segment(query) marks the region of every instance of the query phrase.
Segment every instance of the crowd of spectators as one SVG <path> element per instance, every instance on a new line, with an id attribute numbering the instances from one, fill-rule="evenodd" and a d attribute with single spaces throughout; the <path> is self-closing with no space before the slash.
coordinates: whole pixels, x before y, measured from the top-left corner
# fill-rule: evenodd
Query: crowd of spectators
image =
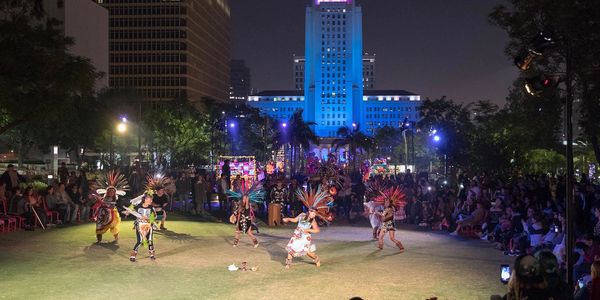
<path id="1" fill-rule="evenodd" d="M 545 250 L 554 254 L 560 269 L 564 270 L 566 257 L 565 248 L 565 178 L 561 176 L 539 175 L 528 175 L 509 180 L 501 180 L 485 176 L 475 176 L 459 175 L 457 182 L 448 182 L 444 179 L 434 180 L 411 173 L 399 175 L 375 176 L 364 182 L 360 174 L 340 172 L 338 180 L 334 209 L 335 219 L 353 223 L 365 218 L 363 204 L 373 196 L 368 186 L 401 186 L 407 196 L 407 202 L 403 212 L 398 213 L 396 222 L 412 224 L 430 230 L 447 231 L 450 235 L 476 237 L 491 243 L 506 255 L 521 257 Z M 21 185 L 25 180 L 15 170 L 13 166 L 9 166 L 0 179 L 0 198 L 3 209 L 0 222 L 9 215 L 20 216 L 24 218 L 28 228 L 34 228 L 36 213 L 42 224 L 89 222 L 91 218 L 90 206 L 96 201 L 84 171 L 69 172 L 64 165 L 60 168 L 57 182 L 40 191 Z M 173 179 L 173 186 L 168 189 L 172 200 L 179 205 L 180 210 L 196 214 L 208 214 L 227 216 L 232 205 L 226 194 L 228 189 L 240 191 L 244 185 L 244 179 L 238 176 L 232 177 L 227 170 L 218 178 L 215 173 L 202 170 L 182 170 L 165 174 Z M 600 185 L 583 174 L 575 185 L 575 232 L 576 236 L 574 278 L 583 280 L 591 285 L 592 266 L 600 260 Z M 295 216 L 304 209 L 297 197 L 297 191 L 313 188 L 326 183 L 299 175 L 289 180 L 276 175 L 266 176 L 263 182 L 267 197 L 265 206 L 257 207 L 257 217 L 265 217 L 269 203 L 281 204 L 283 216 Z M 132 194 L 140 193 L 145 172 L 135 166 L 126 171 L 132 186 Z"/>

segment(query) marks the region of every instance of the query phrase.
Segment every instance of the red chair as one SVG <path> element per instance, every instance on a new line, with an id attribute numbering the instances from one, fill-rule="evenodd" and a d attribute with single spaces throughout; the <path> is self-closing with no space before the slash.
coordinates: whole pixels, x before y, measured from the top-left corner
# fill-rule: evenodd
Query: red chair
<path id="1" fill-rule="evenodd" d="M 17 226 L 20 229 L 25 227 L 25 218 L 14 214 L 8 213 L 8 206 L 6 202 L 6 200 L 5 199 L 2 203 L 3 215 L 6 217 L 14 219 L 14 226 L 13 226 L 15 231 L 17 230 Z M 9 221 L 8 224 L 9 229 L 12 222 Z"/>
<path id="2" fill-rule="evenodd" d="M 4 223 L 4 227 L 5 225 L 8 232 L 17 230 L 17 220 L 20 221 L 22 217 L 8 214 L 6 200 L 2 200 L 2 212 L 0 212 L 0 219 L 2 219 Z M 20 222 L 18 226 L 21 226 Z"/>
<path id="3" fill-rule="evenodd" d="M 41 197 L 41 200 L 43 205 L 44 211 L 47 217 L 50 221 L 51 223 L 58 224 L 59 221 L 60 223 L 59 214 L 57 211 L 53 211 L 48 208 L 46 199 L 45 197 Z M 56 222 L 53 220 L 55 220 L 54 217 L 56 217 Z"/>

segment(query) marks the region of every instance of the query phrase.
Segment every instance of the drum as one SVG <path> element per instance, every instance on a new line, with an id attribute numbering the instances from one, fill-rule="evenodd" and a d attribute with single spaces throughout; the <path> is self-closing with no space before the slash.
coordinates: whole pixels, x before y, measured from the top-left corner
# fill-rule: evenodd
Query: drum
<path id="1" fill-rule="evenodd" d="M 268 225 L 271 226 L 276 226 L 281 224 L 281 204 L 269 204 L 268 209 Z"/>

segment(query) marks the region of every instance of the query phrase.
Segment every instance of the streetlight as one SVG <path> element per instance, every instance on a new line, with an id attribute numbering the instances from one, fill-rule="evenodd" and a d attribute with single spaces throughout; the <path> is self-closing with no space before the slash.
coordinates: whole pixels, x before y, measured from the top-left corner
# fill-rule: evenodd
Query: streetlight
<path id="1" fill-rule="evenodd" d="M 438 133 L 437 129 L 433 129 L 431 132 L 433 141 L 437 144 L 441 143 L 442 139 L 442 136 Z M 447 155 L 444 150 L 444 179 L 447 179 Z"/>
<path id="2" fill-rule="evenodd" d="M 116 125 L 116 129 L 119 134 L 124 134 L 127 130 L 127 118 L 123 116 L 123 117 L 120 118 L 120 122 Z M 113 140 L 114 135 L 113 130 L 111 130 L 109 155 L 110 165 L 112 168 L 114 161 L 114 144 Z"/>

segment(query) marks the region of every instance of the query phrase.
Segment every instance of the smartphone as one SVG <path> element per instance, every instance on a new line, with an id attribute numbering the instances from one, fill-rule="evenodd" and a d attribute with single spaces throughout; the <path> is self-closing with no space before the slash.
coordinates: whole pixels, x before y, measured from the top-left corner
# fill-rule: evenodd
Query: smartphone
<path id="1" fill-rule="evenodd" d="M 559 232 L 559 228 L 558 225 L 555 225 L 554 228 L 555 233 L 558 233 Z"/>
<path id="2" fill-rule="evenodd" d="M 507 284 L 509 281 L 511 274 L 511 269 L 509 265 L 507 264 L 502 264 L 501 267 L 501 281 L 503 284 Z"/>
<path id="3" fill-rule="evenodd" d="M 578 284 L 580 289 L 583 289 L 585 285 L 583 276 L 582 279 L 581 277 L 578 281 Z"/>

